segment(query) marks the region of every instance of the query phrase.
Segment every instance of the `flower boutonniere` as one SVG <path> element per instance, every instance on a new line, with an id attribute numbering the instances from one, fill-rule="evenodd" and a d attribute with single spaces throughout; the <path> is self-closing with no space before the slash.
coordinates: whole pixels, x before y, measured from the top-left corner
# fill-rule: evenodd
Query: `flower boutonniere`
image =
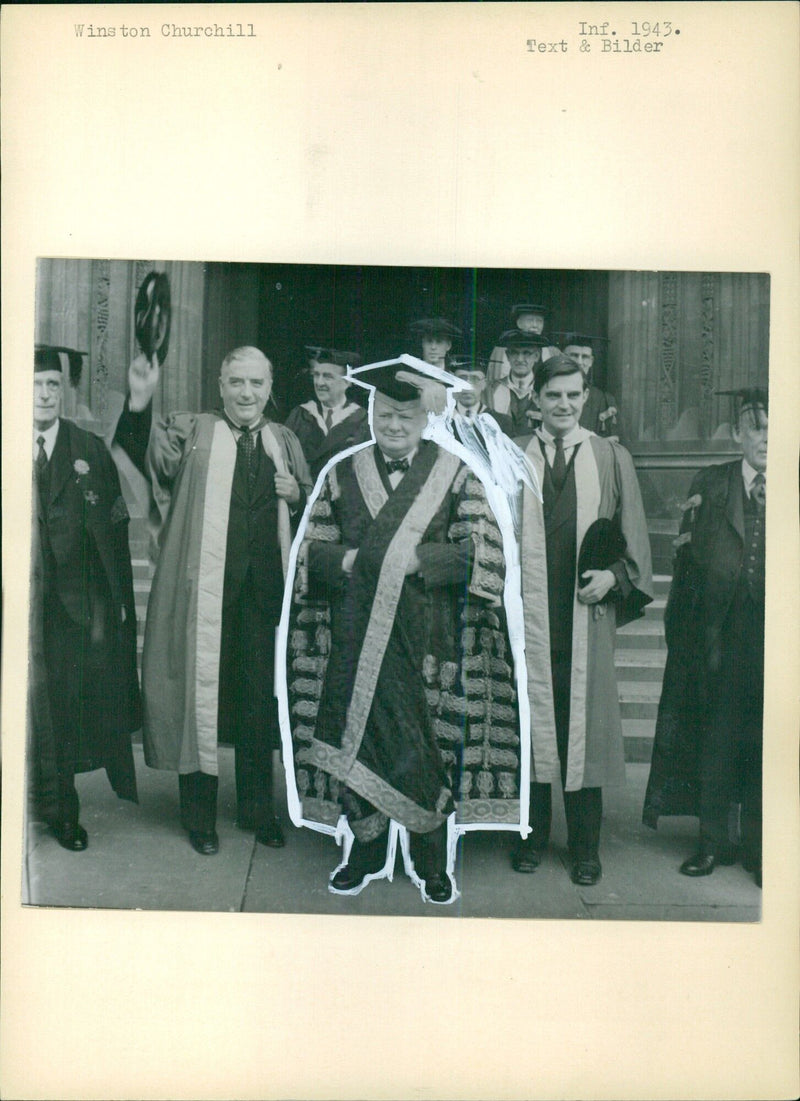
<path id="1" fill-rule="evenodd" d="M 72 465 L 76 475 L 76 485 L 82 486 L 82 480 L 85 479 L 90 472 L 90 466 L 84 459 L 76 459 Z M 87 503 L 93 506 L 97 504 L 99 500 L 98 494 L 87 488 L 83 490 L 83 496 Z"/>

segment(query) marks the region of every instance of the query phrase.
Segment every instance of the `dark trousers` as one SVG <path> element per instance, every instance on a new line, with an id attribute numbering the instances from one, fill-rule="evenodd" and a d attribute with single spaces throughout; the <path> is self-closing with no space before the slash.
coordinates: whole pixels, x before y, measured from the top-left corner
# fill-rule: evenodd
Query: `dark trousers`
<path id="1" fill-rule="evenodd" d="M 728 815 L 731 802 L 741 802 L 741 841 L 745 858 L 757 863 L 761 860 L 762 785 L 763 643 L 763 608 L 751 600 L 742 585 L 722 630 L 719 667 L 708 675 L 707 690 L 709 721 L 702 740 L 700 756 L 700 839 L 711 847 L 728 844 Z"/>
<path id="2" fill-rule="evenodd" d="M 598 787 L 586 787 L 575 791 L 564 791 L 564 801 L 568 838 L 568 850 L 573 859 L 598 859 L 602 812 L 602 789 Z M 562 788 L 566 780 L 570 710 L 571 657 L 554 654 L 551 656 L 552 678 L 557 746 L 560 761 Z M 530 791 L 530 822 L 532 830 L 526 844 L 538 849 L 545 848 L 549 840 L 552 809 L 552 789 L 550 783 L 532 783 Z"/>
<path id="3" fill-rule="evenodd" d="M 56 596 L 45 601 L 44 648 L 53 739 L 53 749 L 55 772 L 55 807 L 48 808 L 52 814 L 51 824 L 77 825 L 79 820 L 79 798 L 74 784 L 75 766 L 80 750 L 81 706 L 81 671 L 89 663 L 83 659 L 89 649 L 87 633 L 69 617 Z"/>
<path id="4" fill-rule="evenodd" d="M 219 678 L 218 733 L 220 739 L 232 743 L 235 748 L 235 768 L 238 822 L 257 831 L 266 827 L 274 816 L 272 750 L 278 746 L 277 702 L 273 694 L 275 630 L 276 615 L 262 607 L 246 583 L 239 597 L 223 608 Z M 212 832 L 216 825 L 218 778 L 197 772 L 179 777 L 181 820 L 183 827 L 198 832 Z"/>

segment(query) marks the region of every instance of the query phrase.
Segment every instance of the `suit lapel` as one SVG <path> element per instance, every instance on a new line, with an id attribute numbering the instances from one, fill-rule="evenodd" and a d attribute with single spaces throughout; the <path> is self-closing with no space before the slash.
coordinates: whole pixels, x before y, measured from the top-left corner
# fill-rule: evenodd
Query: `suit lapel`
<path id="1" fill-rule="evenodd" d="M 61 419 L 56 440 L 50 460 L 49 497 L 49 502 L 53 503 L 61 493 L 69 479 L 73 469 L 71 444 L 68 421 Z"/>
<path id="2" fill-rule="evenodd" d="M 729 472 L 725 510 L 726 518 L 744 543 L 745 536 L 744 517 L 744 507 L 743 500 L 744 496 L 743 481 L 741 473 L 741 464 L 738 462 L 731 465 Z"/>

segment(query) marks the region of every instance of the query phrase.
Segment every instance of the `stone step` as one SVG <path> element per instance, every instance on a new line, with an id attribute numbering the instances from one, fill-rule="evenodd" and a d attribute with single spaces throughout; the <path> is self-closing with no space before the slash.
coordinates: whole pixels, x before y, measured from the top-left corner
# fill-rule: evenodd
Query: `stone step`
<path id="1" fill-rule="evenodd" d="M 615 651 L 615 663 L 618 679 L 629 681 L 644 681 L 656 683 L 660 686 L 662 682 L 666 658 L 666 651 L 662 649 L 632 649 L 620 648 Z"/>
<path id="2" fill-rule="evenodd" d="M 624 755 L 627 763 L 649 763 L 651 758 L 655 727 L 655 721 L 651 719 L 624 719 L 622 723 L 623 733 Z"/>
<path id="3" fill-rule="evenodd" d="M 645 618 L 633 622 L 618 630 L 616 636 L 616 642 L 617 652 L 624 649 L 666 649 L 666 644 L 664 636 L 663 622 L 657 619 L 649 620 Z"/>

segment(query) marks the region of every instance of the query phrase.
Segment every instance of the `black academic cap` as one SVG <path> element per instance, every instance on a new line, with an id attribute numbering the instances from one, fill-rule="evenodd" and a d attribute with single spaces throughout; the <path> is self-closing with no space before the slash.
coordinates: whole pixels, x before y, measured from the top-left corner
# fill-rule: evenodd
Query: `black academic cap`
<path id="1" fill-rule="evenodd" d="M 334 348 L 328 345 L 320 344 L 306 344 L 304 347 L 308 358 L 320 363 L 328 363 L 344 367 L 358 367 L 361 363 L 361 356 L 353 351 Z"/>
<path id="2" fill-rule="evenodd" d="M 534 314 L 546 319 L 549 314 L 549 310 L 543 305 L 528 303 L 518 303 L 511 306 L 511 314 L 512 320 L 516 321 L 520 316 L 528 314 Z"/>
<path id="3" fill-rule="evenodd" d="M 715 392 L 718 396 L 730 398 L 732 407 L 732 423 L 738 426 L 742 412 L 749 410 L 761 410 L 768 416 L 768 391 L 764 388 L 753 387 L 749 388 L 741 388 L 734 390 L 720 390 Z"/>
<path id="4" fill-rule="evenodd" d="M 454 373 L 460 370 L 467 371 L 487 373 L 489 361 L 486 357 L 480 356 L 465 356 L 454 356 L 450 358 L 448 366 L 450 371 Z"/>
<path id="5" fill-rule="evenodd" d="M 608 344 L 610 339 L 597 335 L 593 335 L 575 331 L 559 331 L 551 335 L 560 337 L 559 343 L 562 350 L 566 347 L 571 345 L 585 347 L 590 347 L 594 350 L 597 350 L 599 345 L 604 343 Z"/>
<path id="6" fill-rule="evenodd" d="M 35 359 L 34 372 L 58 371 L 63 373 L 65 356 L 68 367 L 68 377 L 73 388 L 79 384 L 82 372 L 83 359 L 88 353 L 61 346 L 56 346 L 38 343 L 35 347 Z"/>
<path id="7" fill-rule="evenodd" d="M 504 331 L 497 341 L 498 346 L 506 348 L 523 348 L 538 347 L 542 348 L 551 346 L 551 340 L 546 336 L 542 334 L 528 333 L 518 329 L 512 329 Z"/>
<path id="8" fill-rule="evenodd" d="M 171 296 L 169 280 L 165 273 L 152 271 L 144 279 L 139 288 L 135 302 L 134 315 L 135 336 L 141 350 L 149 361 L 156 356 L 159 366 L 163 365 L 168 351 L 171 325 Z"/>
<path id="9" fill-rule="evenodd" d="M 444 318 L 438 317 L 434 318 L 422 319 L 410 323 L 410 332 L 421 339 L 425 337 L 442 337 L 452 340 L 460 339 L 462 335 L 461 330 Z"/>
<path id="10" fill-rule="evenodd" d="M 370 364 L 348 373 L 353 380 L 395 401 L 406 402 L 417 400 L 421 394 L 417 387 L 396 377 L 398 373 L 414 374 L 424 380 L 437 382 L 445 386 L 458 390 L 463 388 L 463 382 L 450 374 L 413 356 L 404 354 L 396 358 Z"/>

